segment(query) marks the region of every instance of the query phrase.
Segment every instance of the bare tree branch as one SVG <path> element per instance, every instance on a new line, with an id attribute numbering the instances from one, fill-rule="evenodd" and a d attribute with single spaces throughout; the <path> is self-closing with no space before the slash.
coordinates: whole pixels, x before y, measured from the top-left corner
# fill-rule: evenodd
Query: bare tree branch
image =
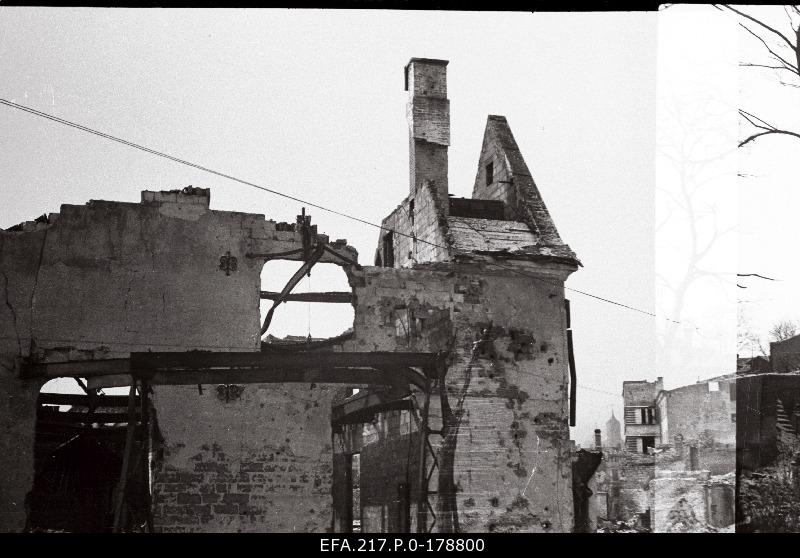
<path id="1" fill-rule="evenodd" d="M 788 135 L 800 139 L 800 133 L 780 129 L 768 123 L 762 119 L 740 108 L 739 112 L 748 122 L 756 128 L 763 131 L 751 135 L 739 143 L 739 148 L 759 137 L 771 134 Z"/>
<path id="2" fill-rule="evenodd" d="M 788 71 L 795 75 L 798 73 L 792 68 L 787 67 L 784 65 L 778 66 L 774 66 L 762 64 L 748 63 L 740 63 L 739 66 L 744 67 L 757 67 L 761 68 L 779 70 L 783 70 Z"/>
<path id="3" fill-rule="evenodd" d="M 800 134 L 793 132 L 782 130 L 769 130 L 767 131 L 761 132 L 750 136 L 741 142 L 739 144 L 739 148 L 743 146 L 759 137 L 771 134 L 777 134 L 788 135 L 800 139 Z"/>
<path id="4" fill-rule="evenodd" d="M 753 22 L 767 30 L 775 34 L 785 41 L 789 47 L 795 50 L 796 46 L 783 34 L 777 30 L 757 19 L 728 5 L 722 5 L 727 9 Z"/>
<path id="5" fill-rule="evenodd" d="M 788 69 L 789 69 L 795 73 L 800 75 L 800 71 L 796 65 L 794 65 L 776 53 L 763 38 L 743 24 L 739 23 L 740 26 L 753 36 L 760 41 L 771 55 Z"/>

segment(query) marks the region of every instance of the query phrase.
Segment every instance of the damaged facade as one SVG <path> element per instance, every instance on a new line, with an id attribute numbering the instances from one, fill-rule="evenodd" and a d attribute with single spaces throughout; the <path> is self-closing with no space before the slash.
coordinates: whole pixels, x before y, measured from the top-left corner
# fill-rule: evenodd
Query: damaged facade
<path id="1" fill-rule="evenodd" d="M 318 233 L 304 212 L 295 223 L 275 223 L 259 215 L 210 209 L 208 189 L 142 193 L 141 203 L 92 201 L 83 206 L 63 205 L 59 213 L 0 232 L 0 331 L 2 450 L 0 454 L 0 531 L 40 528 L 87 530 L 222 531 L 400 532 L 571 531 L 575 528 L 573 461 L 568 427 L 574 408 L 574 363 L 564 280 L 581 265 L 558 234 L 504 117 L 489 116 L 471 199 L 451 197 L 448 182 L 449 109 L 445 61 L 413 58 L 406 68 L 411 175 L 409 194 L 383 223 L 373 266 L 361 266 L 355 248 Z M 306 300 L 290 291 L 316 262 L 338 263 L 348 278 L 351 292 L 306 294 L 316 301 L 352 303 L 355 315 L 352 330 L 332 339 L 277 342 L 268 335 L 270 318 L 287 301 Z M 93 522 L 74 526 L 38 511 L 46 501 L 75 505 L 75 482 L 54 483 L 50 471 L 77 482 L 90 454 L 117 473 L 91 487 L 105 495 L 80 511 Z M 264 263 L 276 259 L 297 260 L 299 270 L 280 294 L 260 290 Z M 55 377 L 85 378 L 86 396 L 39 396 L 42 384 Z M 133 385 L 129 397 L 103 395 L 98 388 Z M 260 300 L 275 301 L 262 324 Z M 591 475 L 594 468 L 583 464 L 580 475 Z"/>
<path id="2" fill-rule="evenodd" d="M 661 377 L 655 382 L 636 381 L 624 382 L 626 443 L 624 451 L 604 450 L 604 462 L 598 472 L 598 484 L 606 499 L 606 514 L 603 519 L 613 522 L 625 522 L 653 532 L 697 532 L 731 530 L 734 523 L 734 479 L 736 447 L 736 377 L 733 373 L 669 390 L 663 390 Z"/>

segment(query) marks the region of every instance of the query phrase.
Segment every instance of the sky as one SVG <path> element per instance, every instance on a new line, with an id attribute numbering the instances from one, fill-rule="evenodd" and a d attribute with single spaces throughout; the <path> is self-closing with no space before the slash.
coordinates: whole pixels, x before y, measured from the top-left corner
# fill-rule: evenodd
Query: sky
<path id="1" fill-rule="evenodd" d="M 765 136 L 743 147 L 738 153 L 739 161 L 740 238 L 739 251 L 740 268 L 746 273 L 759 273 L 780 281 L 748 280 L 740 294 L 740 304 L 746 328 L 761 337 L 768 352 L 769 328 L 779 321 L 788 320 L 800 322 L 800 263 L 794 255 L 800 234 L 796 225 L 800 196 L 792 163 L 800 157 L 800 140 L 783 136 Z M 772 123 L 795 131 L 800 130 L 800 106 L 798 102 L 797 78 L 793 81 L 777 71 L 747 67 L 740 70 L 740 103 L 742 108 Z M 787 30 L 786 15 L 782 7 L 776 6 L 747 7 L 747 12 L 782 30 Z M 742 60 L 751 63 L 768 63 L 763 46 L 741 30 Z M 753 128 L 742 126 L 741 137 L 747 137 Z M 793 83 L 794 87 L 780 84 L 781 79 Z"/>
<path id="2" fill-rule="evenodd" d="M 776 301 L 772 310 L 753 309 L 751 321 L 763 330 L 779 311 L 800 317 L 800 305 L 785 305 L 790 279 L 800 279 L 784 250 L 762 250 L 775 236 L 792 237 L 786 177 L 765 172 L 791 154 L 775 148 L 745 161 L 760 177 L 737 186 L 736 105 L 741 88 L 736 59 L 742 42 L 734 21 L 709 6 L 675 6 L 659 12 L 529 13 L 213 9 L 0 8 L 0 97 L 378 224 L 408 193 L 408 148 L 403 69 L 410 57 L 447 58 L 451 113 L 450 194 L 470 197 L 487 114 L 505 115 L 561 235 L 584 263 L 566 285 L 646 311 L 633 311 L 570 291 L 579 390 L 575 439 L 583 442 L 611 413 L 622 416 L 622 380 L 663 378 L 668 389 L 733 370 L 737 298 L 734 275 L 740 265 L 785 277 L 784 289 L 748 290 L 747 295 Z M 0 105 L 0 228 L 93 199 L 139 202 L 141 189 L 167 190 L 192 185 L 211 189 L 211 209 L 258 213 L 278 221 L 294 221 L 302 205 Z M 277 312 L 270 333 L 330 337 L 352 325 L 352 309 L 343 305 L 298 304 L 299 312 Z M 334 239 L 344 238 L 359 251 L 361 264 L 372 264 L 378 229 L 309 207 L 313 223 Z M 300 290 L 347 289 L 341 269 L 317 269 Z M 264 268 L 262 288 L 277 291 L 296 267 L 275 262 Z M 713 273 L 685 282 L 693 253 L 712 238 L 715 225 L 719 234 L 699 265 Z M 737 216 L 764 216 L 778 207 L 787 220 L 748 220 L 748 241 L 737 241 Z M 675 202 L 685 189 L 691 192 L 691 213 Z"/>

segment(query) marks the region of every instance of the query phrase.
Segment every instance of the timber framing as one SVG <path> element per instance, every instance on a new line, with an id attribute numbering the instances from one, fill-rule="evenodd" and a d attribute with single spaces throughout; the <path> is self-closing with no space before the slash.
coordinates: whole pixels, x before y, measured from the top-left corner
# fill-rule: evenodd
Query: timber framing
<path id="1" fill-rule="evenodd" d="M 288 294 L 282 299 L 286 302 L 309 302 L 332 303 L 353 303 L 353 295 L 349 292 L 314 292 L 312 293 L 304 293 Z M 268 300 L 276 300 L 281 297 L 281 293 L 268 291 L 260 291 L 260 298 Z"/>
<path id="2" fill-rule="evenodd" d="M 101 380 L 106 377 L 146 379 L 151 385 L 168 385 L 270 383 L 296 382 L 311 383 L 398 385 L 412 384 L 426 391 L 430 388 L 430 382 L 445 365 L 443 353 L 353 352 L 275 353 L 247 352 L 215 352 L 190 351 L 186 352 L 133 352 L 128 359 L 116 359 L 23 364 L 20 376 L 24 378 L 40 378 L 75 377 Z"/>

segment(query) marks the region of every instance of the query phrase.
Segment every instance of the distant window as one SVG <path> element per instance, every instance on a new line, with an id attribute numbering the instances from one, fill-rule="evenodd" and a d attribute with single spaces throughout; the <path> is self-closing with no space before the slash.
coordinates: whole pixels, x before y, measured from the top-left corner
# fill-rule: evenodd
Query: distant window
<path id="1" fill-rule="evenodd" d="M 648 448 L 655 447 L 655 437 L 642 437 L 642 453 L 647 454 L 648 452 Z"/>
<path id="2" fill-rule="evenodd" d="M 736 422 L 736 413 L 732 413 L 731 416 L 731 422 Z"/>
<path id="3" fill-rule="evenodd" d="M 486 183 L 487 187 L 493 183 L 493 162 L 489 162 L 485 167 Z"/>
<path id="4" fill-rule="evenodd" d="M 647 408 L 640 408 L 640 414 L 641 420 L 640 424 L 655 424 L 655 410 L 652 406 Z"/>

